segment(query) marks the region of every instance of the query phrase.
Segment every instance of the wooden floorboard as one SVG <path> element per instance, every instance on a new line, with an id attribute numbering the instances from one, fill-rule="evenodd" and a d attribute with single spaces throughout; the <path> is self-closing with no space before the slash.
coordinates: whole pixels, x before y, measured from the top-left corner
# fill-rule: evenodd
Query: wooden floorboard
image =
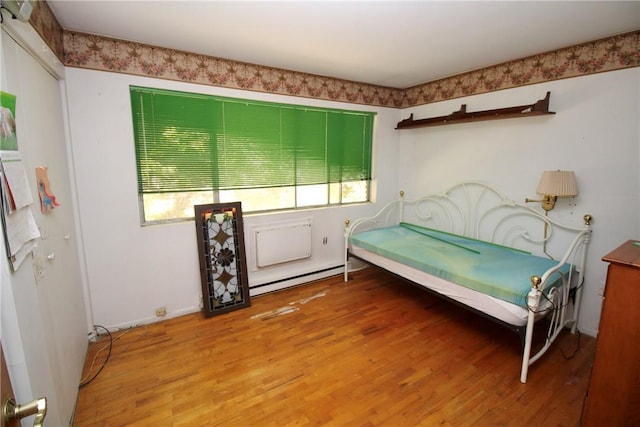
<path id="1" fill-rule="evenodd" d="M 521 343 L 518 336 L 505 328 L 372 268 L 353 273 L 348 284 L 338 277 L 254 298 L 251 307 L 206 319 L 199 313 L 115 333 L 109 362 L 94 380 L 80 389 L 73 425 L 79 426 L 364 426 L 578 426 L 595 350 L 594 338 L 563 333 L 549 353 L 531 367 L 527 384 L 520 384 Z M 84 376 L 89 379 L 106 359 L 108 338 L 104 337 L 89 346 Z"/>

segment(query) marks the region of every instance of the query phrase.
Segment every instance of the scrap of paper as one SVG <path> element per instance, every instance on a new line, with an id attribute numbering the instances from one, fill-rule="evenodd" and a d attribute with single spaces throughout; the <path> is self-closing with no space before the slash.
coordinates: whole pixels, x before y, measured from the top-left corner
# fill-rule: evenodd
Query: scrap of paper
<path id="1" fill-rule="evenodd" d="M 36 168 L 36 179 L 40 201 L 41 211 L 43 214 L 47 213 L 54 208 L 60 204 L 57 201 L 55 196 L 51 193 L 50 186 L 48 176 L 48 168 L 43 166 Z"/>
<path id="2" fill-rule="evenodd" d="M 0 151 L 1 166 L 3 175 L 6 192 L 5 196 L 7 200 L 8 213 L 19 209 L 32 203 L 33 199 L 26 173 L 21 153 L 18 151 Z"/>

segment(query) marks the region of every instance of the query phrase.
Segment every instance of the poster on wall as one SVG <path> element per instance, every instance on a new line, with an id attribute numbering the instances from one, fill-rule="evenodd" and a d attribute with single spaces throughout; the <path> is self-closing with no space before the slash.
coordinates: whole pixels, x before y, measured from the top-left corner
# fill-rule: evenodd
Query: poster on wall
<path id="1" fill-rule="evenodd" d="M 246 263 L 242 215 L 240 202 L 200 205 L 195 205 L 195 218 L 203 297 L 203 306 L 205 317 L 207 317 L 250 306 L 250 301 Z"/>
<path id="2" fill-rule="evenodd" d="M 60 205 L 57 201 L 56 197 L 52 194 L 49 181 L 48 174 L 48 168 L 43 166 L 39 166 L 35 172 L 36 176 L 37 188 L 39 196 L 40 202 L 41 213 L 45 214 L 49 212 L 55 208 Z"/>
<path id="3" fill-rule="evenodd" d="M 16 96 L 0 90 L 0 150 L 18 150 L 15 118 Z"/>
<path id="4" fill-rule="evenodd" d="M 29 186 L 22 156 L 18 149 L 17 128 L 15 118 L 16 96 L 5 92 L 0 92 L 0 200 L 1 204 L 0 217 L 2 224 L 4 241 L 12 269 L 15 272 L 36 246 L 36 239 L 41 236 L 31 208 L 33 198 Z"/>

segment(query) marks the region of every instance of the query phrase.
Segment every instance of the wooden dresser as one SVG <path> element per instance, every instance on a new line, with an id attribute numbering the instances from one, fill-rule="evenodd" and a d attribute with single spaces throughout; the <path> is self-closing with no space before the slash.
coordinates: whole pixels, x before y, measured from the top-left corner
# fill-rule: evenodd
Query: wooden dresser
<path id="1" fill-rule="evenodd" d="M 583 426 L 640 426 L 640 241 L 629 240 L 625 243 L 604 257 L 603 261 L 609 262 L 602 312 L 596 346 L 595 359 L 583 415 Z"/>

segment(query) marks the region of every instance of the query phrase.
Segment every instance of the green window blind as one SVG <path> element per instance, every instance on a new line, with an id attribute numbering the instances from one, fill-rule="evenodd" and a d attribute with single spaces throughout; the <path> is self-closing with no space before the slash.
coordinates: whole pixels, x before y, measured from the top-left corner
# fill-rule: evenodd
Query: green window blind
<path id="1" fill-rule="evenodd" d="M 330 183 L 371 179 L 372 135 L 374 113 L 329 109 L 253 101 L 131 86 L 130 90 L 139 188 L 140 193 L 180 192 L 206 190 L 242 189 Z"/>

